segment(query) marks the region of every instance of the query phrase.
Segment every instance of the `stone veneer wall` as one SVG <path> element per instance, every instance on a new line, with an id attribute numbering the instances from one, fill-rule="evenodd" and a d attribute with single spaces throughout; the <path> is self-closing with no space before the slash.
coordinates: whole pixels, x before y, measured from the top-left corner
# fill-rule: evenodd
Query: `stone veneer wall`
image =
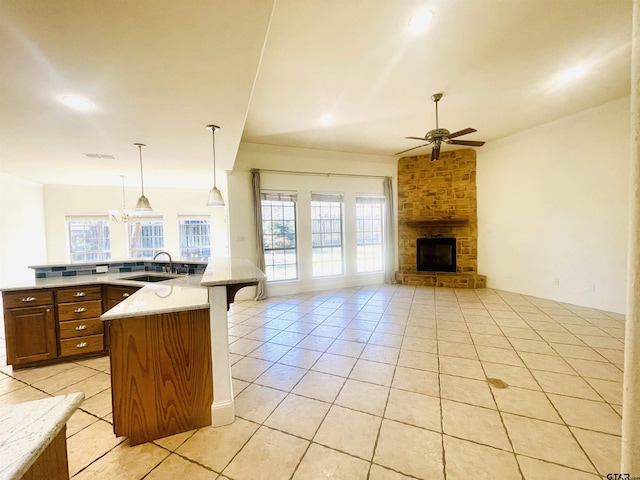
<path id="1" fill-rule="evenodd" d="M 430 162 L 430 155 L 413 156 L 401 158 L 398 164 L 398 231 L 400 270 L 396 275 L 397 281 L 402 284 L 464 288 L 478 288 L 486 286 L 486 276 L 477 274 L 477 206 L 476 183 L 476 152 L 472 148 L 448 152 L 442 152 L 438 161 Z M 417 238 L 456 238 L 457 259 L 457 272 L 418 272 L 416 267 L 417 257 Z"/>

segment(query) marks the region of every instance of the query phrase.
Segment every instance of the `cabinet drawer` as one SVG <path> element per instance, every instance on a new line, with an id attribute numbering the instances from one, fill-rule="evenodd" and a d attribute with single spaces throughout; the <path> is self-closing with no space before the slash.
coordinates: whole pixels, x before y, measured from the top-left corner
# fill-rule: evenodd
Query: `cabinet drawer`
<path id="1" fill-rule="evenodd" d="M 10 292 L 3 292 L 3 303 L 5 308 L 16 308 L 46 305 L 53 305 L 53 290 L 41 290 L 16 291 Z"/>
<path id="2" fill-rule="evenodd" d="M 102 312 L 102 304 L 101 300 L 90 301 L 73 303 L 64 303 L 58 305 L 58 317 L 59 321 L 78 320 L 88 318 L 99 317 Z"/>
<path id="3" fill-rule="evenodd" d="M 103 325 L 100 318 L 92 318 L 90 319 L 61 322 L 59 325 L 60 333 L 60 340 L 65 339 L 99 334 L 103 334 Z"/>
<path id="4" fill-rule="evenodd" d="M 60 356 L 68 356 L 93 352 L 102 351 L 104 348 L 104 335 L 100 334 L 98 335 L 94 335 L 61 340 L 60 343 Z"/>
<path id="5" fill-rule="evenodd" d="M 122 287 L 118 286 L 109 286 L 107 290 L 107 296 L 109 300 L 121 301 L 128 297 L 137 291 L 139 288 L 135 287 L 123 286 Z"/>
<path id="6" fill-rule="evenodd" d="M 102 297 L 102 290 L 100 286 L 79 286 L 75 287 L 56 289 L 57 303 L 64 303 L 93 300 L 100 300 Z"/>

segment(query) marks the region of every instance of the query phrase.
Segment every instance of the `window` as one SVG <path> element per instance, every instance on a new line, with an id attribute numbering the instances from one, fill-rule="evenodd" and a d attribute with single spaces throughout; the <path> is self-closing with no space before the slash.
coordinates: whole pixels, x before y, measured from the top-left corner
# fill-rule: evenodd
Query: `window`
<path id="1" fill-rule="evenodd" d="M 343 243 L 342 224 L 343 198 L 342 194 L 333 194 L 311 193 L 312 251 L 312 273 L 314 277 L 341 275 L 343 271 Z"/>
<path id="2" fill-rule="evenodd" d="M 163 222 L 162 217 L 146 217 L 142 219 L 138 217 L 129 223 L 129 257 L 133 259 L 138 258 L 152 258 L 156 253 L 164 248 Z"/>
<path id="3" fill-rule="evenodd" d="M 188 216 L 178 216 L 179 227 L 180 254 L 184 259 L 197 260 L 206 260 L 210 258 L 211 245 L 210 238 L 210 217 L 194 215 Z"/>
<path id="4" fill-rule="evenodd" d="M 66 220 L 68 231 L 70 259 L 71 263 L 84 262 L 93 262 L 103 260 L 108 260 L 111 258 L 110 247 L 110 233 L 108 216 L 67 216 Z"/>
<path id="5" fill-rule="evenodd" d="M 356 227 L 357 249 L 357 272 L 361 273 L 382 271 L 384 267 L 383 246 L 383 219 L 384 197 L 376 196 L 356 196 Z"/>
<path id="6" fill-rule="evenodd" d="M 262 223 L 263 233 L 263 243 L 265 259 L 265 271 L 268 281 L 292 280 L 297 278 L 297 246 L 296 223 L 296 211 L 297 195 L 293 193 L 271 192 L 261 192 Z"/>

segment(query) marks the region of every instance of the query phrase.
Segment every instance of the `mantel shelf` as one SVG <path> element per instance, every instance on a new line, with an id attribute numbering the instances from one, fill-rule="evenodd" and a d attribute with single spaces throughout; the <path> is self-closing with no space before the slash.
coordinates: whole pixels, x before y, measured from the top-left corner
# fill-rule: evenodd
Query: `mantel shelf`
<path id="1" fill-rule="evenodd" d="M 440 218 L 442 219 L 418 220 L 407 220 L 403 222 L 407 226 L 415 228 L 431 227 L 436 226 L 461 226 L 469 224 L 469 219 L 463 218 Z"/>

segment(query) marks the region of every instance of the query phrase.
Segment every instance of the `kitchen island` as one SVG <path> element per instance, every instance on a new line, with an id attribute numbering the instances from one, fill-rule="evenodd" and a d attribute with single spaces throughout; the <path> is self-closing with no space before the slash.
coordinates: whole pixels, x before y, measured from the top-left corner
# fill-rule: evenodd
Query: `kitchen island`
<path id="1" fill-rule="evenodd" d="M 77 355 L 63 356 L 64 334 L 69 329 L 83 333 L 93 327 L 80 320 L 60 320 L 62 293 L 69 293 L 74 301 L 85 302 L 92 287 L 103 290 L 103 312 L 97 321 L 105 325 L 104 348 L 100 342 L 93 354 L 110 352 L 114 430 L 118 435 L 127 434 L 134 444 L 210 424 L 217 426 L 231 423 L 235 419 L 228 346 L 227 310 L 239 289 L 256 284 L 266 276 L 250 262 L 241 259 L 218 258 L 210 260 L 203 274 L 181 275 L 155 284 L 131 279 L 145 272 L 110 271 L 106 273 L 42 278 L 16 285 L 1 288 L 4 298 L 15 298 L 17 312 L 27 312 L 13 318 L 12 328 L 26 339 L 32 339 L 12 364 L 16 369 L 83 357 Z M 90 309 L 76 302 L 71 311 L 74 315 L 88 315 Z M 73 345 L 83 350 L 89 342 L 79 337 L 73 340 Z M 16 348 L 11 337 L 7 334 L 7 349 Z M 155 270 L 150 270 L 144 276 L 165 275 Z M 32 346 L 34 336 L 44 336 L 42 340 Z M 42 266 L 55 272 L 56 266 Z M 7 321 L 7 305 L 5 301 L 5 325 Z M 19 331 L 13 327 L 27 325 Z"/>
<path id="2" fill-rule="evenodd" d="M 248 261 L 237 259 L 213 259 L 202 277 L 199 289 L 176 285 L 181 280 L 173 280 L 145 287 L 101 316 L 107 327 L 110 357 L 114 426 L 115 434 L 129 437 L 133 445 L 207 425 L 219 426 L 231 423 L 235 418 L 228 345 L 227 310 L 237 291 L 243 287 L 256 285 L 265 275 Z"/>

